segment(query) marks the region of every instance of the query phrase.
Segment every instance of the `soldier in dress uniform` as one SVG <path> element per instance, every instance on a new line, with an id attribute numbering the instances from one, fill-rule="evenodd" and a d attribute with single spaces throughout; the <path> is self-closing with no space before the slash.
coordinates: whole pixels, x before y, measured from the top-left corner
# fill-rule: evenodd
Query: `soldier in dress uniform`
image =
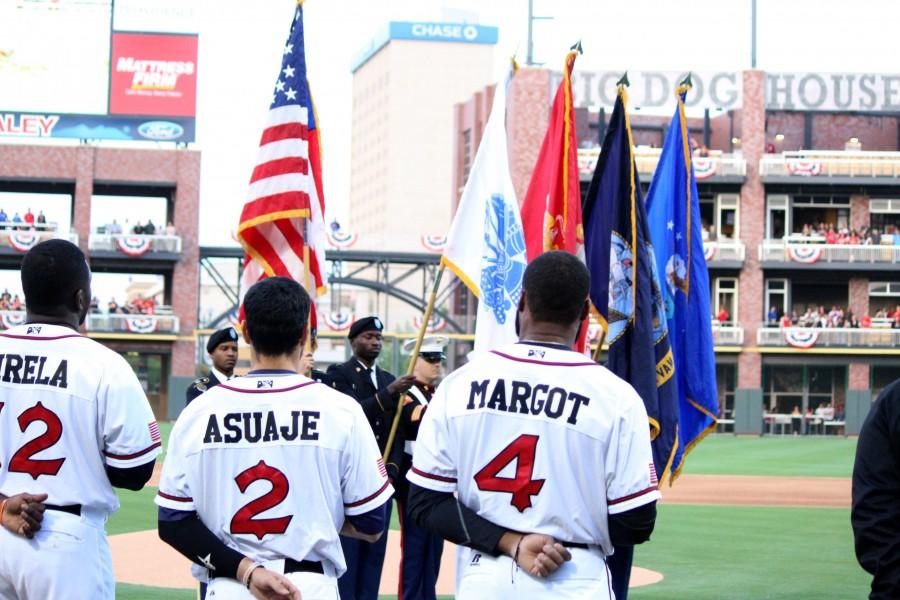
<path id="1" fill-rule="evenodd" d="M 348 332 L 353 355 L 347 362 L 330 366 L 327 372 L 328 380 L 334 388 L 356 399 L 360 404 L 371 426 L 380 450 L 383 452 L 388 438 L 395 410 L 401 394 L 409 389 L 415 379 L 413 375 L 397 377 L 377 366 L 376 361 L 381 351 L 383 325 L 379 317 L 369 316 L 355 321 Z M 340 596 L 343 600 L 377 600 L 388 535 L 386 533 L 374 544 L 341 535 L 341 542 L 348 570 L 338 581 Z M 399 480 L 397 468 L 388 468 L 388 475 L 392 482 Z M 386 523 L 390 522 L 391 503 L 389 503 Z M 398 438 L 394 443 L 402 446 L 402 439 Z"/>
<path id="2" fill-rule="evenodd" d="M 402 554 L 399 579 L 398 600 L 436 600 L 436 587 L 444 541 L 441 536 L 419 526 L 407 514 L 407 498 L 409 489 L 406 474 L 412 466 L 414 448 L 420 422 L 434 393 L 437 382 L 441 375 L 445 357 L 444 348 L 449 340 L 444 336 L 426 336 L 423 341 L 413 372 L 416 381 L 408 391 L 401 411 L 401 418 L 397 437 L 404 441 L 394 444 L 389 461 L 399 469 L 399 476 L 394 483 L 402 533 Z M 403 350 L 411 354 L 417 341 L 413 339 L 405 343 Z"/>
<path id="3" fill-rule="evenodd" d="M 238 355 L 238 334 L 232 326 L 214 332 L 208 339 L 206 349 L 212 360 L 212 366 L 208 375 L 195 380 L 186 390 L 186 405 L 208 389 L 234 377 L 234 368 L 236 364 Z"/>

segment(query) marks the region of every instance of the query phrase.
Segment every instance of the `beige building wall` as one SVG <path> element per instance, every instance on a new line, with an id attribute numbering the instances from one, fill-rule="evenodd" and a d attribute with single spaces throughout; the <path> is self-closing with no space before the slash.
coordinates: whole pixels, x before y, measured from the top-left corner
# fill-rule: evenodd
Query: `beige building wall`
<path id="1" fill-rule="evenodd" d="M 350 220 L 348 229 L 360 235 L 359 248 L 423 252 L 420 235 L 445 235 L 451 222 L 454 107 L 493 80 L 494 45 L 443 42 L 392 40 L 354 73 L 351 160 Z"/>

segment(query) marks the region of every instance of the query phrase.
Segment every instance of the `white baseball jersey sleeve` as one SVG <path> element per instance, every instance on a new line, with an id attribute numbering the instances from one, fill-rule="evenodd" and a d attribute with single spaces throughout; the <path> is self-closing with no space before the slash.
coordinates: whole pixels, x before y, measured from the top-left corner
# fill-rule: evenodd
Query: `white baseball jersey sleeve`
<path id="1" fill-rule="evenodd" d="M 143 390 L 130 365 L 117 353 L 63 326 L 33 324 L 15 327 L 0 335 L 0 492 L 7 495 L 25 492 L 49 494 L 48 502 L 57 505 L 79 504 L 86 508 L 108 514 L 118 509 L 119 502 L 106 474 L 105 467 L 130 468 L 154 461 L 160 450 L 159 430 Z"/>
<path id="2" fill-rule="evenodd" d="M 478 355 L 477 359 L 447 377 L 437 390 L 420 427 L 412 468 L 406 477 L 417 485 L 440 492 L 456 492 L 461 502 L 495 524 L 511 530 L 545 533 L 561 541 L 601 545 L 608 554 L 612 552 L 607 523 L 608 515 L 635 508 L 661 498 L 653 474 L 648 420 L 642 401 L 630 385 L 578 353 L 538 345 L 516 344 Z"/>
<path id="3" fill-rule="evenodd" d="M 156 502 L 161 507 L 183 511 L 196 511 L 205 525 L 225 544 L 257 560 L 285 559 L 329 561 L 339 575 L 346 570 L 338 535 L 346 515 L 362 514 L 384 505 L 393 494 L 373 433 L 358 403 L 348 396 L 299 375 L 280 372 L 247 375 L 213 387 L 185 408 L 172 431 Z"/>

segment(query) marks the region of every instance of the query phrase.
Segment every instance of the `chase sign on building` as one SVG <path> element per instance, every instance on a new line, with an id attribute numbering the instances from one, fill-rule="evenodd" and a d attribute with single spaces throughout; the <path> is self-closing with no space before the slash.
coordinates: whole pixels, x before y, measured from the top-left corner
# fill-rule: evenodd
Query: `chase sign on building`
<path id="1" fill-rule="evenodd" d="M 351 68 L 354 72 L 366 63 L 369 59 L 389 42 L 393 40 L 441 42 L 494 45 L 498 40 L 498 28 L 496 27 L 465 23 L 456 23 L 391 21 L 379 31 L 376 35 L 354 59 Z"/>

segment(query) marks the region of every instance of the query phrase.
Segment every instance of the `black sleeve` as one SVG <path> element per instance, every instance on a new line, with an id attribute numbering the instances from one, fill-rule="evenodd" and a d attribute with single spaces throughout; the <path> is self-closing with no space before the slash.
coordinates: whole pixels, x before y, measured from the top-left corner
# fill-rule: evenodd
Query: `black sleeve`
<path id="1" fill-rule="evenodd" d="M 427 529 L 456 544 L 467 546 L 490 555 L 498 555 L 497 547 L 502 536 L 507 530 L 492 523 L 458 502 L 452 493 L 436 492 L 410 483 L 409 504 L 409 516 L 420 526 Z"/>
<path id="2" fill-rule="evenodd" d="M 615 546 L 631 546 L 643 543 L 649 540 L 654 527 L 657 513 L 655 501 L 645 505 L 620 513 L 608 516 L 608 528 L 611 542 Z"/>
<path id="3" fill-rule="evenodd" d="M 861 566 L 874 576 L 871 598 L 900 598 L 900 384 L 895 383 L 883 392 L 873 406 L 860 432 L 852 478 L 852 495 L 851 522 L 854 532 L 856 556 Z"/>
<path id="4" fill-rule="evenodd" d="M 197 389 L 195 385 L 191 384 L 186 390 L 186 398 L 185 407 L 189 404 L 195 399 L 203 393 Z"/>
<path id="5" fill-rule="evenodd" d="M 150 479 L 152 475 L 156 460 L 144 464 L 129 468 L 119 468 L 106 465 L 106 472 L 111 485 L 114 487 L 136 491 L 141 490 Z"/>
<path id="6" fill-rule="evenodd" d="M 160 508 L 158 512 L 158 532 L 160 539 L 171 546 L 184 556 L 196 564 L 209 568 L 209 566 L 199 561 L 205 556 L 214 569 L 217 576 L 236 578 L 237 569 L 244 556 L 239 552 L 229 547 L 220 540 L 204 525 L 195 512 L 183 512 Z"/>
<path id="7" fill-rule="evenodd" d="M 378 414 L 383 412 L 392 414 L 399 395 L 392 395 L 387 392 L 386 386 L 378 390 L 375 395 L 366 397 L 358 397 L 344 371 L 334 365 L 328 368 L 327 375 L 333 388 L 356 399 L 361 406 L 366 417 L 370 422 L 374 421 Z"/>

